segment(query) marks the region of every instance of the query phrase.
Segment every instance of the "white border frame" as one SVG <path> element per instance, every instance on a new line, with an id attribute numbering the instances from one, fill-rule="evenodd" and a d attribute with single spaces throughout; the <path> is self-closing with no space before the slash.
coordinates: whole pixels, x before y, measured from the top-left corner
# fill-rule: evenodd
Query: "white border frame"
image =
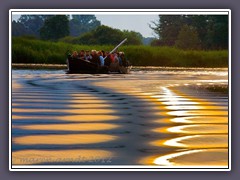
<path id="1" fill-rule="evenodd" d="M 12 171 L 231 171 L 231 10 L 229 9 L 10 9 L 9 12 L 9 170 Z M 11 143 L 12 137 L 12 53 L 12 41 L 11 30 L 12 15 L 31 14 L 64 14 L 62 15 L 71 14 L 96 14 L 107 15 L 111 14 L 118 15 L 151 15 L 155 14 L 168 15 L 183 15 L 181 14 L 190 15 L 228 15 L 229 42 L 228 71 L 229 98 L 228 101 L 228 142 L 228 149 L 229 153 L 228 162 L 228 168 L 225 168 L 217 166 L 176 166 L 172 167 L 168 166 L 164 167 L 140 165 L 110 165 L 106 166 L 102 165 L 93 166 L 89 165 L 59 165 L 55 166 L 51 165 L 12 165 L 11 151 L 12 141 Z"/>

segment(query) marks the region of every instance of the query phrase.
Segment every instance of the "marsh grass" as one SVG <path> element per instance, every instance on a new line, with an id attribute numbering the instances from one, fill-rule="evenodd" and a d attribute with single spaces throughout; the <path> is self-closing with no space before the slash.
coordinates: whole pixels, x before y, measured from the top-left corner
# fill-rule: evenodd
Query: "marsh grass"
<path id="1" fill-rule="evenodd" d="M 228 50 L 214 51 L 195 51 L 191 50 L 187 51 L 171 47 L 162 47 L 140 46 L 121 46 L 118 51 L 124 51 L 126 55 L 128 60 L 130 60 L 131 64 L 137 66 L 162 66 L 185 67 L 228 67 Z M 100 50 L 111 51 L 115 46 L 102 46 L 98 45 L 92 46 L 78 45 L 61 42 L 52 42 L 44 41 L 33 39 L 17 37 L 13 37 L 12 42 L 12 63 L 34 63 L 57 64 L 66 64 L 66 56 L 68 51 L 72 52 L 74 50 L 80 51 L 81 50 L 93 50 L 91 49 Z"/>

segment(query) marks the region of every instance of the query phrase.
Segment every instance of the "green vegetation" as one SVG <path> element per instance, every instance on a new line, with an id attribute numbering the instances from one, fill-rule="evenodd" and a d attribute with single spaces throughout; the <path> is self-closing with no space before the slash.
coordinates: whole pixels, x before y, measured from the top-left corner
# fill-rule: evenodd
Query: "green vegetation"
<path id="1" fill-rule="evenodd" d="M 140 45 L 142 44 L 142 40 L 143 38 L 141 34 L 133 31 L 129 31 L 125 30 L 122 31 L 118 29 L 111 28 L 107 26 L 101 25 L 95 29 L 83 34 L 82 35 L 78 37 L 74 37 L 68 36 L 61 39 L 59 40 L 61 41 L 74 44 L 95 45 L 93 44 L 110 45 L 118 44 L 121 39 L 127 38 L 129 40 L 124 44 L 131 45 Z"/>
<path id="2" fill-rule="evenodd" d="M 197 33 L 196 28 L 192 27 L 193 26 L 184 25 L 181 29 L 178 35 L 178 37 L 175 43 L 175 46 L 180 49 L 188 50 L 200 49 L 200 41 Z"/>
<path id="3" fill-rule="evenodd" d="M 153 30 L 158 36 L 158 40 L 153 41 L 151 45 L 160 46 L 158 45 L 165 46 L 177 46 L 184 49 L 198 49 L 200 48 L 205 50 L 222 49 L 228 49 L 228 15 L 159 15 L 159 19 L 157 22 L 153 22 L 154 27 L 150 26 Z"/>
<path id="4" fill-rule="evenodd" d="M 65 15 L 57 15 L 59 16 L 54 16 L 45 20 L 43 27 L 40 28 L 40 37 L 45 40 L 51 40 L 55 41 L 58 40 L 58 39 L 69 35 L 69 21 L 67 16 Z"/>
<path id="5" fill-rule="evenodd" d="M 12 21 L 12 35 L 14 36 L 18 36 L 29 35 L 34 36 L 38 38 L 40 37 L 40 32 L 47 20 L 48 21 L 49 21 L 49 19 L 54 18 L 54 19 L 60 15 L 21 15 L 21 17 L 16 21 Z M 68 22 L 66 26 L 66 23 L 64 28 L 69 28 L 70 33 L 69 35 L 73 37 L 76 37 L 81 35 L 82 34 L 90 31 L 101 25 L 101 22 L 96 19 L 95 15 L 72 15 L 70 20 L 70 16 L 66 16 L 68 17 Z M 64 23 L 59 25 L 57 24 L 52 20 L 46 24 L 49 26 L 51 26 L 51 28 L 55 28 L 54 26 L 59 29 L 61 29 L 60 26 L 64 25 Z M 54 32 L 56 34 L 57 32 L 58 31 Z"/>
<path id="6" fill-rule="evenodd" d="M 214 51 L 205 51 L 183 50 L 171 47 L 162 47 L 140 46 L 128 45 L 130 46 L 121 46 L 118 51 L 124 51 L 126 55 L 128 60 L 134 65 L 139 66 L 163 66 L 186 67 L 228 67 L 228 50 Z M 87 45 L 75 45 L 67 43 L 61 42 L 53 42 L 37 40 L 29 38 L 13 37 L 12 42 L 12 63 L 35 63 L 58 64 L 66 64 L 66 52 L 76 50 L 78 51 L 82 49 L 87 50 L 95 49 L 96 50 L 101 50 L 110 51 L 115 47 L 113 46 Z"/>

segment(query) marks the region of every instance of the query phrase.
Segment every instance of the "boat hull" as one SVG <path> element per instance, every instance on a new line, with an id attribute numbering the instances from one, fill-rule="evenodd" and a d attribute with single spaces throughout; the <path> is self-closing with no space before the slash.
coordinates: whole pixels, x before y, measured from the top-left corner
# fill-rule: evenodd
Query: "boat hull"
<path id="1" fill-rule="evenodd" d="M 120 66 L 113 68 L 104 66 L 102 67 L 89 61 L 84 60 L 80 59 L 74 58 L 69 57 L 67 60 L 68 69 L 67 72 L 69 74 L 80 74 L 78 73 L 85 74 L 102 74 L 115 73 L 126 74 L 130 73 L 131 66 L 123 67 L 125 66 Z"/>

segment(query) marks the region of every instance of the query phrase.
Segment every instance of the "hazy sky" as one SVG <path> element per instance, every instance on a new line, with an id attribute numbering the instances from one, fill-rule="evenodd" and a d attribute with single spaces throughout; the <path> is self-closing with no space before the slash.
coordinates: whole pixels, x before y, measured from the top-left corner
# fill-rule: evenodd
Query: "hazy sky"
<path id="1" fill-rule="evenodd" d="M 123 30 L 132 30 L 138 32 L 139 32 L 145 37 L 154 37 L 154 34 L 152 30 L 149 26 L 149 24 L 153 24 L 150 22 L 158 20 L 158 15 L 96 15 L 97 19 L 101 21 L 102 24 L 107 25 L 111 27 L 116 28 Z"/>
<path id="2" fill-rule="evenodd" d="M 139 32 L 145 37 L 154 37 L 154 34 L 152 30 L 149 26 L 149 23 L 150 25 L 152 21 L 154 21 L 158 20 L 158 15 L 96 15 L 96 18 L 101 21 L 102 24 L 105 25 L 115 28 L 123 30 L 130 30 L 134 31 Z M 21 16 L 19 15 L 12 15 L 13 19 L 16 20 Z"/>

